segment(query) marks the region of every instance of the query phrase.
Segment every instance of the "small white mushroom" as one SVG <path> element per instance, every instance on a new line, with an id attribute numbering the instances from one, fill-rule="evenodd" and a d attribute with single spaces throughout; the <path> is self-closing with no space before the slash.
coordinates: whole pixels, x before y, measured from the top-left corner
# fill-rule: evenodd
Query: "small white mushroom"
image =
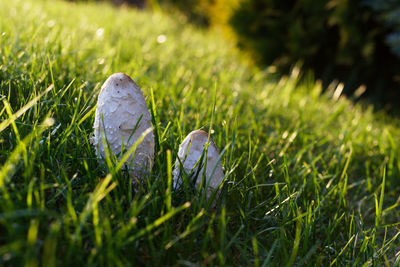
<path id="1" fill-rule="evenodd" d="M 151 128 L 151 116 L 148 110 L 142 90 L 139 87 L 128 75 L 121 73 L 117 73 L 110 76 L 104 83 L 98 96 L 97 107 L 95 114 L 93 143 L 95 147 L 98 158 L 102 161 L 106 158 L 105 144 L 108 144 L 109 150 L 115 155 L 121 154 L 121 148 L 123 148 L 124 152 L 129 150 L 147 129 Z M 154 157 L 154 139 L 153 132 L 146 134 L 144 139 L 138 146 L 134 155 L 131 155 L 126 164 L 130 171 L 131 177 L 133 182 L 141 177 L 141 172 L 150 170 L 152 166 Z"/>
<path id="2" fill-rule="evenodd" d="M 202 180 L 204 169 L 206 170 L 204 185 L 208 185 L 207 191 L 207 195 L 210 196 L 211 191 L 217 189 L 223 180 L 224 179 L 224 175 L 221 163 L 219 159 L 219 151 L 215 144 L 204 130 L 195 130 L 188 134 L 179 147 L 178 156 L 179 160 L 177 160 L 173 173 L 174 187 L 180 187 L 182 184 L 182 178 L 180 175 L 180 168 L 188 175 L 194 175 L 198 174 L 195 183 L 198 189 Z M 204 152 L 203 162 L 199 161 L 203 153 Z M 208 144 L 208 149 L 205 151 L 206 144 Z M 202 168 L 199 170 L 199 165 Z"/>

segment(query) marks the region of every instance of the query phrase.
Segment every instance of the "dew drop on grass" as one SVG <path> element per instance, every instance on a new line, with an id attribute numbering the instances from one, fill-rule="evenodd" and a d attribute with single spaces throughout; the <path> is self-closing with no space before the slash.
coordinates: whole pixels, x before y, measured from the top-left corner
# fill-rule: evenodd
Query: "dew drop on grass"
<path id="1" fill-rule="evenodd" d="M 104 28 L 99 28 L 98 30 L 97 28 L 96 34 L 96 38 L 100 40 L 103 40 L 104 34 Z"/>
<path id="2" fill-rule="evenodd" d="M 55 25 L 55 21 L 54 20 L 49 20 L 51 21 L 48 21 L 47 25 L 50 29 L 51 28 Z"/>
<path id="3" fill-rule="evenodd" d="M 165 43 L 167 39 L 168 38 L 164 35 L 162 34 L 157 37 L 157 42 L 161 44 L 161 43 Z"/>
<path id="4" fill-rule="evenodd" d="M 53 118 L 48 118 L 43 122 L 44 126 L 46 126 L 48 127 L 54 125 L 55 121 Z"/>

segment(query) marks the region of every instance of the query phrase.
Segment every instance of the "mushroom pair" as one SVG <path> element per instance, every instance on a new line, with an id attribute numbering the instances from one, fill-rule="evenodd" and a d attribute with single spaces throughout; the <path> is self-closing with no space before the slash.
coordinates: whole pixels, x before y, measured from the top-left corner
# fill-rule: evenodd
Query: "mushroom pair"
<path id="1" fill-rule="evenodd" d="M 134 184 L 143 177 L 143 172 L 151 170 L 154 159 L 154 137 L 151 124 L 151 116 L 148 110 L 142 90 L 127 74 L 117 73 L 110 76 L 103 85 L 99 94 L 95 116 L 93 143 L 95 147 L 97 156 L 102 162 L 107 156 L 118 156 L 125 161 L 124 165 L 129 171 Z M 194 182 L 198 188 L 202 182 L 207 186 L 208 192 L 217 189 L 223 180 L 224 176 L 217 147 L 206 132 L 202 130 L 195 130 L 188 134 L 179 147 L 178 156 L 173 173 L 173 183 L 176 188 L 182 186 L 182 171 L 191 177 L 197 178 Z"/>

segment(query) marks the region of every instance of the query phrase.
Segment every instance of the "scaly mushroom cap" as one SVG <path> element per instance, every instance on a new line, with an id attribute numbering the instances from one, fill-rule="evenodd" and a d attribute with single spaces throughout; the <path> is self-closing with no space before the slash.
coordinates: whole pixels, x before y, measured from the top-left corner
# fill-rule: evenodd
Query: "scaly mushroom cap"
<path id="1" fill-rule="evenodd" d="M 205 166 L 206 172 L 206 178 L 205 183 L 209 185 L 208 191 L 217 189 L 223 180 L 224 179 L 224 175 L 221 163 L 219 159 L 219 153 L 218 149 L 214 143 L 205 131 L 201 130 L 195 130 L 188 134 L 179 147 L 178 156 L 183 165 L 183 169 L 187 175 L 191 172 L 196 174 L 198 171 L 199 164 L 198 162 L 207 143 L 209 144 L 206 157 L 204 157 L 202 165 L 196 180 L 196 187 L 200 186 Z M 174 183 L 175 187 L 181 186 L 182 180 L 179 173 L 180 165 L 179 161 L 177 160 L 175 168 L 173 172 L 174 176 Z M 205 158 L 207 159 L 206 164 L 205 163 Z M 214 167 L 215 169 L 214 173 L 213 173 Z"/>
<path id="2" fill-rule="evenodd" d="M 112 75 L 106 80 L 101 89 L 98 99 L 96 112 L 95 114 L 93 143 L 95 147 L 97 156 L 101 159 L 105 159 L 104 138 L 108 142 L 109 148 L 114 155 L 118 155 L 121 151 L 122 145 L 125 152 L 128 151 L 141 135 L 145 131 L 151 127 L 151 116 L 148 110 L 142 90 L 139 87 L 128 75 L 121 73 L 117 73 Z M 154 156 L 154 137 L 151 131 L 137 147 L 135 155 L 128 160 L 127 165 L 130 169 L 133 181 L 140 177 L 140 173 L 144 170 L 148 170 L 152 167 Z"/>

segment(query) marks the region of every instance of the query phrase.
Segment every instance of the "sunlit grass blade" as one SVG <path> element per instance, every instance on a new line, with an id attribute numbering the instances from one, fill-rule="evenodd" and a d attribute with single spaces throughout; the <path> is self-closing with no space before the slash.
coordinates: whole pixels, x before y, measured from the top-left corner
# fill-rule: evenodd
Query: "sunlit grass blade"
<path id="1" fill-rule="evenodd" d="M 43 124 L 40 125 L 20 142 L 17 146 L 10 154 L 7 160 L 3 165 L 0 170 L 0 189 L 8 179 L 6 178 L 10 178 L 15 170 L 17 164 L 21 157 L 24 152 L 26 153 L 26 148 L 35 140 L 40 137 L 43 131 L 54 124 L 54 120 L 49 118 L 44 120 Z"/>
<path id="2" fill-rule="evenodd" d="M 146 227 L 142 229 L 134 235 L 128 238 L 125 242 L 125 243 L 129 243 L 141 237 L 147 233 L 148 233 L 168 220 L 178 213 L 190 207 L 190 202 L 187 202 L 181 206 L 178 207 L 173 209 L 169 212 L 157 219 L 152 223 L 146 226 Z"/>
<path id="3" fill-rule="evenodd" d="M 1 132 L 5 129 L 13 122 L 22 115 L 28 110 L 34 106 L 40 99 L 41 98 L 50 91 L 52 90 L 53 86 L 53 84 L 51 84 L 47 89 L 42 92 L 37 96 L 31 100 L 25 105 L 12 115 L 12 116 L 5 120 L 0 123 L 0 132 Z M 3 98 L 3 102 L 5 101 Z"/>

